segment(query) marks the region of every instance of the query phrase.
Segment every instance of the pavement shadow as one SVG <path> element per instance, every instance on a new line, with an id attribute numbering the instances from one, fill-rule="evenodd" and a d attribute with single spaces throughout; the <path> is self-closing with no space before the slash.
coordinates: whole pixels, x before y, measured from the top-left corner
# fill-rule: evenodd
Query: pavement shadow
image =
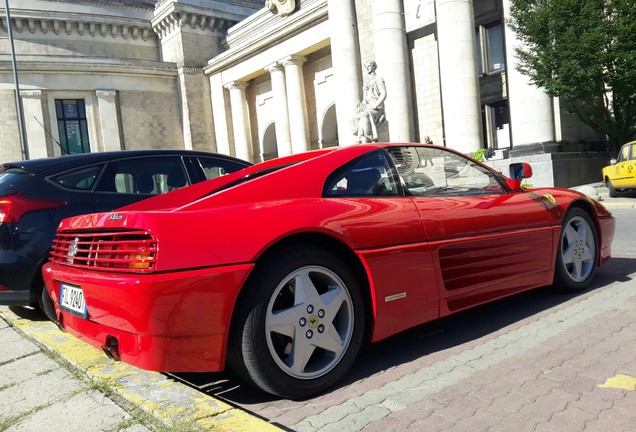
<path id="1" fill-rule="evenodd" d="M 27 306 L 8 306 L 9 310 L 13 312 L 17 316 L 20 318 L 25 319 L 36 322 L 49 321 L 48 319 L 39 309 Z"/>
<path id="2" fill-rule="evenodd" d="M 611 259 L 603 268 L 599 269 L 590 288 L 580 293 L 570 294 L 555 293 L 546 287 L 521 293 L 407 330 L 386 340 L 371 345 L 362 352 L 352 370 L 336 387 L 346 386 L 380 372 L 424 356 L 459 345 L 486 336 L 507 326 L 576 298 L 588 296 L 599 290 L 616 283 L 625 282 L 636 278 L 636 257 L 617 257 Z M 236 406 L 252 405 L 280 399 L 243 384 L 232 372 L 191 374 L 177 373 L 167 375 L 176 380 Z"/>
<path id="3" fill-rule="evenodd" d="M 636 191 L 632 190 L 626 190 L 624 191 L 617 191 L 617 197 L 615 198 L 636 198 Z M 614 199 L 612 198 L 608 198 L 608 200 Z"/>

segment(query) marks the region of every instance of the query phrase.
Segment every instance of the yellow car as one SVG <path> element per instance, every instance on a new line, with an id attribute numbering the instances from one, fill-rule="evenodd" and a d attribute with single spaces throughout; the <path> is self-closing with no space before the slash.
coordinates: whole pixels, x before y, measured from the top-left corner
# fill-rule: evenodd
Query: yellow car
<path id="1" fill-rule="evenodd" d="M 636 140 L 623 145 L 619 152 L 617 160 L 612 159 L 612 164 L 603 168 L 602 172 L 604 181 L 609 190 L 609 197 L 616 197 L 617 190 L 626 189 L 636 189 Z"/>

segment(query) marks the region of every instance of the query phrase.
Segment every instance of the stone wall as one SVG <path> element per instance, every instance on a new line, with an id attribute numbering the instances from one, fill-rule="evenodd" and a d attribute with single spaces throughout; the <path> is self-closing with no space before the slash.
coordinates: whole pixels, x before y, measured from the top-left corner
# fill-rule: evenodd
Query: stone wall
<path id="1" fill-rule="evenodd" d="M 523 156 L 506 159 L 487 161 L 485 163 L 507 176 L 509 164 L 517 162 L 528 162 L 532 166 L 533 176 L 523 182 L 536 187 L 561 187 L 568 188 L 602 181 L 602 168 L 609 164 L 610 157 L 609 153 L 601 152 L 559 152 L 555 153 L 547 153 Z"/>
<path id="2" fill-rule="evenodd" d="M 128 90 L 119 92 L 120 108 L 125 149 L 180 149 L 184 148 L 183 139 L 183 129 L 181 118 L 180 103 L 177 89 L 173 93 Z"/>
<path id="3" fill-rule="evenodd" d="M 17 114 L 15 92 L 10 90 L 0 90 L 0 163 L 5 162 L 17 161 L 22 159 L 21 147 L 19 129 L 17 121 Z"/>
<path id="4" fill-rule="evenodd" d="M 414 99 L 416 105 L 416 139 L 423 143 L 426 136 L 429 136 L 433 143 L 443 145 L 443 128 L 440 81 L 439 76 L 439 66 L 437 44 L 434 33 L 417 32 L 412 42 L 411 57 L 413 68 Z"/>
<path id="5" fill-rule="evenodd" d="M 80 56 L 129 59 L 158 61 L 160 56 L 155 34 L 149 34 L 146 40 L 140 37 L 133 38 L 129 36 L 125 38 L 121 35 L 115 37 L 111 34 L 91 36 L 88 32 L 82 35 L 76 34 L 69 35 L 65 33 L 56 35 L 37 33 L 14 33 L 15 55 Z M 10 48 L 6 38 L 1 38 L 0 43 L 0 52 L 9 52 Z"/>
<path id="6" fill-rule="evenodd" d="M 376 55 L 375 51 L 373 26 L 372 9 L 371 2 L 367 0 L 356 0 L 355 3 L 357 17 L 358 31 L 358 36 L 360 47 L 360 56 L 362 65 L 367 59 L 375 59 Z"/>

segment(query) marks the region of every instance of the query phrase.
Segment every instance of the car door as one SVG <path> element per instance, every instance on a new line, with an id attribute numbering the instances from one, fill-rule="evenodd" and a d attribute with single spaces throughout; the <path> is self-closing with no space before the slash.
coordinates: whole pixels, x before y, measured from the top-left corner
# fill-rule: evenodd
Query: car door
<path id="1" fill-rule="evenodd" d="M 447 310 L 442 309 L 442 314 L 461 309 L 536 284 L 550 275 L 553 261 L 553 233 L 546 207 L 534 194 L 523 192 L 508 192 L 497 175 L 463 155 L 438 147 L 389 147 L 403 186 L 418 210 L 437 265 L 437 273 L 442 289 L 440 296 L 446 303 Z"/>
<path id="2" fill-rule="evenodd" d="M 619 188 L 624 187 L 632 187 L 636 186 L 636 143 L 625 144 L 621 149 L 617 162 L 614 166 L 614 175 L 611 179 L 614 186 Z"/>
<path id="3" fill-rule="evenodd" d="M 437 318 L 439 314 L 439 303 L 437 283 L 434 273 L 434 264 L 418 212 L 411 201 L 402 194 L 398 177 L 387 154 L 382 150 L 376 150 L 355 159 L 328 177 L 323 192 L 323 197 L 330 202 L 326 207 L 333 209 L 333 217 L 323 219 L 322 226 L 329 231 L 339 233 L 356 246 L 356 252 L 361 258 L 370 277 L 374 311 L 374 336 L 379 339 L 415 325 Z"/>
<path id="4" fill-rule="evenodd" d="M 95 211 L 100 212 L 109 211 L 160 194 L 193 184 L 180 155 L 159 155 L 157 156 L 148 156 L 125 158 L 110 161 L 103 174 L 100 178 L 93 196 Z"/>

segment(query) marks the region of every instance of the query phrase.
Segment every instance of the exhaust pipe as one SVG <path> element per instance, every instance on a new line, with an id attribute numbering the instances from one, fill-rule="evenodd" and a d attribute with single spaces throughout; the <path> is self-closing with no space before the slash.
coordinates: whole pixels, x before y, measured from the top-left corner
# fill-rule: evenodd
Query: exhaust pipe
<path id="1" fill-rule="evenodd" d="M 108 358 L 115 361 L 120 361 L 118 342 L 116 338 L 112 336 L 107 336 L 105 345 L 100 346 Z"/>

